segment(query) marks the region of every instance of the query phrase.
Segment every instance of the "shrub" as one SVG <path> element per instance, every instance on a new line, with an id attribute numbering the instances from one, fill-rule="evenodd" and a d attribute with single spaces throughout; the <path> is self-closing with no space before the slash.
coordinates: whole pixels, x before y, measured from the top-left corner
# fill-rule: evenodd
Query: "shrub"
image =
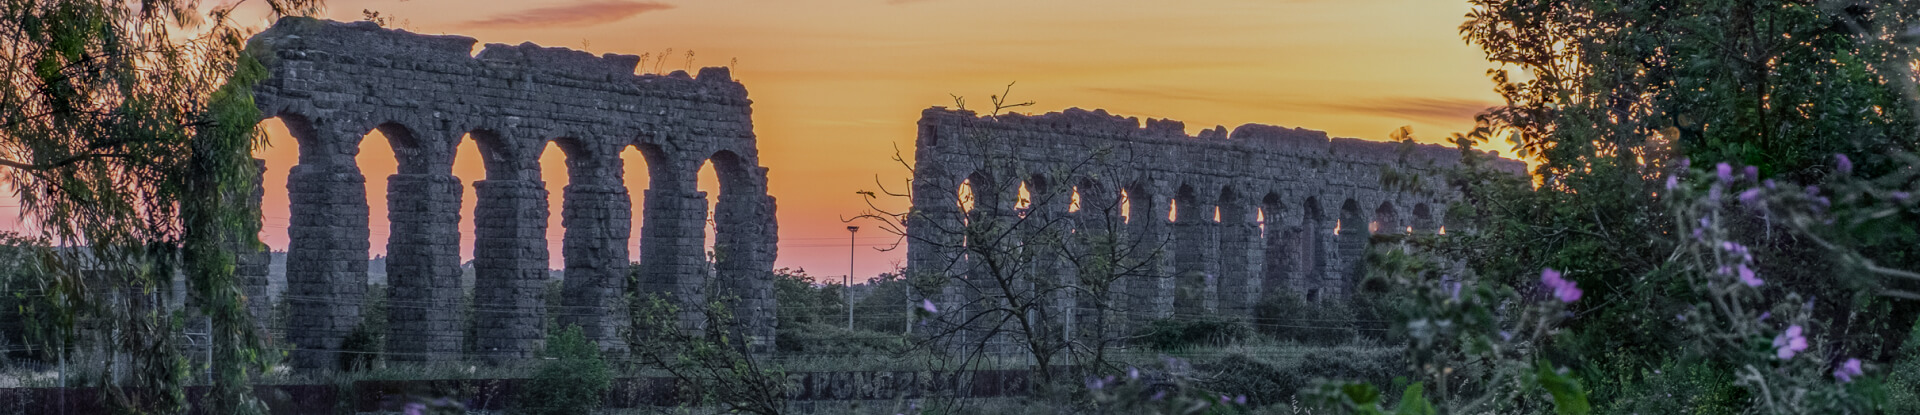
<path id="1" fill-rule="evenodd" d="M 1333 301 L 1309 301 L 1291 292 L 1279 292 L 1267 297 L 1255 305 L 1253 327 L 1260 332 L 1280 340 L 1292 341 L 1314 344 L 1338 344 L 1358 337 L 1360 330 L 1359 321 L 1345 302 Z"/>
<path id="2" fill-rule="evenodd" d="M 1397 350 L 1383 349 L 1370 354 L 1359 350 L 1309 351 L 1294 365 L 1278 364 L 1239 354 L 1229 355 L 1219 360 L 1197 365 L 1197 369 L 1214 375 L 1202 383 L 1205 387 L 1220 394 L 1247 397 L 1247 405 L 1257 407 L 1295 401 L 1296 394 L 1312 385 L 1313 379 L 1364 379 L 1384 386 L 1405 375 L 1405 362 Z"/>
<path id="3" fill-rule="evenodd" d="M 532 378 L 528 380 L 514 401 L 515 413 L 541 415 L 577 414 L 586 413 L 601 406 L 604 394 L 611 388 L 612 372 L 601 355 L 598 344 L 586 338 L 579 326 L 569 326 L 550 337 L 542 356 L 545 360 Z"/>
<path id="4" fill-rule="evenodd" d="M 1249 331 L 1245 326 L 1232 321 L 1209 318 L 1199 319 L 1165 319 L 1152 321 L 1141 330 L 1140 337 L 1144 343 L 1157 350 L 1167 351 L 1182 350 L 1198 346 L 1224 345 L 1246 338 Z"/>

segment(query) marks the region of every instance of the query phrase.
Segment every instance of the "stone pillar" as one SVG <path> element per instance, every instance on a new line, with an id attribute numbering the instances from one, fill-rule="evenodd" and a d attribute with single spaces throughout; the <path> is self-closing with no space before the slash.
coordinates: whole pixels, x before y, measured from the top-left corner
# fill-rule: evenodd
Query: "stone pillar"
<path id="1" fill-rule="evenodd" d="M 286 295 L 289 305 L 287 339 L 294 349 L 290 359 L 293 366 L 302 369 L 337 368 L 341 341 L 360 324 L 361 303 L 365 301 L 369 253 L 367 207 L 364 178 L 351 163 L 302 165 L 292 167 L 288 181 L 288 191 L 291 202 L 289 234 L 290 242 L 286 270 L 288 285 Z M 348 140 L 326 140 L 331 143 Z"/>
<path id="2" fill-rule="evenodd" d="M 1124 277 L 1125 264 L 1116 256 L 1123 252 L 1126 233 L 1119 214 L 1120 209 L 1117 193 L 1103 192 L 1090 186 L 1081 188 L 1081 210 L 1073 213 L 1068 229 L 1072 231 L 1068 246 L 1073 256 L 1089 259 L 1088 263 L 1097 266 L 1067 270 L 1067 276 L 1082 287 L 1076 291 L 1074 324 L 1073 331 L 1080 340 L 1089 344 L 1117 338 L 1125 334 L 1119 330 L 1123 325 L 1125 316 L 1120 313 L 1127 300 L 1126 295 L 1130 279 Z"/>
<path id="3" fill-rule="evenodd" d="M 1002 183 L 974 183 L 974 209 L 968 213 L 969 225 L 964 231 L 968 239 L 966 278 L 970 283 L 966 292 L 970 307 L 966 307 L 960 317 L 971 321 L 967 328 L 971 333 L 967 337 L 977 342 L 964 347 L 982 346 L 988 354 L 1007 354 L 1013 345 L 1014 338 L 1006 331 L 1014 329 L 1001 324 L 1013 324 L 1002 314 L 986 314 L 1008 307 L 1008 295 L 1032 295 L 1023 290 L 1017 263 L 1013 262 L 1020 236 L 1014 226 L 1018 219 L 1015 209 L 1018 182 Z M 1003 290 L 1002 279 L 1014 286 L 1011 293 Z M 1012 176 L 1004 174 L 995 177 Z"/>
<path id="4" fill-rule="evenodd" d="M 459 178 L 449 174 L 395 174 L 388 177 L 388 212 L 391 228 L 388 241 L 386 270 L 388 277 L 388 350 L 394 353 L 390 359 L 404 361 L 441 361 L 461 358 L 464 333 L 460 312 L 462 303 L 460 239 L 461 201 L 463 187 Z"/>
<path id="5" fill-rule="evenodd" d="M 233 236 L 233 248 L 236 255 L 235 279 L 241 286 L 247 310 L 262 339 L 271 340 L 269 333 L 271 313 L 273 302 L 269 295 L 271 252 L 258 242 L 258 234 L 242 234 Z M 264 195 L 263 178 L 267 173 L 264 160 L 254 159 L 257 174 L 253 178 L 251 191 L 240 200 L 255 212 L 260 212 Z M 248 223 L 240 228 L 256 230 L 261 228 L 262 217 L 249 216 L 244 219 Z"/>
<path id="6" fill-rule="evenodd" d="M 624 298 L 630 264 L 628 260 L 632 205 L 627 189 L 620 181 L 619 166 L 616 159 L 612 169 L 598 169 L 591 173 L 573 175 L 563 192 L 562 225 L 565 229 L 563 244 L 564 278 L 561 310 L 552 310 L 560 327 L 579 326 L 587 337 L 598 342 L 603 350 L 624 350 L 624 340 L 619 336 L 629 320 Z"/>
<path id="7" fill-rule="evenodd" d="M 474 302 L 476 333 L 474 352 L 487 361 L 497 363 L 508 360 L 530 358 L 543 347 L 545 337 L 544 294 L 548 276 L 548 255 L 545 237 L 548 212 L 547 192 L 543 182 L 532 180 L 482 180 L 473 183 L 477 199 L 475 211 L 475 275 Z"/>
<path id="8" fill-rule="evenodd" d="M 703 330 L 705 326 L 704 310 L 708 306 L 705 287 L 711 270 L 705 255 L 705 238 L 704 231 L 708 205 L 705 192 L 697 191 L 695 177 L 687 166 L 663 166 L 662 171 L 681 167 L 686 172 L 652 177 L 654 184 L 646 193 L 641 245 L 640 298 L 657 295 L 679 307 L 681 326 L 693 330 Z"/>
<path id="9" fill-rule="evenodd" d="M 923 161 L 920 166 L 923 172 L 912 184 L 912 209 L 907 220 L 909 229 L 906 276 L 910 285 L 914 288 L 910 295 L 911 306 L 916 307 L 927 302 L 934 303 L 938 312 L 923 320 L 925 324 L 910 325 L 908 329 L 922 338 L 944 335 L 954 330 L 960 319 L 956 317 L 964 301 L 962 290 L 964 283 L 958 279 L 964 270 L 963 252 L 960 248 L 964 225 L 957 199 L 958 181 L 931 173 L 939 167 L 930 161 Z M 946 342 L 945 347 L 953 347 L 963 342 Z"/>
<path id="10" fill-rule="evenodd" d="M 1218 288 L 1218 311 L 1228 318 L 1246 318 L 1251 316 L 1252 306 L 1257 303 L 1264 288 L 1261 283 L 1264 275 L 1265 250 L 1256 207 L 1235 203 L 1221 205 L 1221 221 L 1218 225 L 1218 245 L 1220 249 Z"/>
<path id="11" fill-rule="evenodd" d="M 1037 306 L 1028 316 L 1030 326 L 1035 328 L 1035 336 L 1057 342 L 1070 341 L 1071 330 L 1075 325 L 1076 296 L 1072 288 L 1079 285 L 1079 279 L 1066 257 L 1072 224 L 1067 211 L 1071 201 L 1070 188 L 1052 185 L 1030 185 L 1031 202 L 1025 213 L 1017 239 L 1031 257 L 1030 269 L 1025 271 L 1018 289 L 1026 291 Z"/>
<path id="12" fill-rule="evenodd" d="M 1194 198 L 1180 201 L 1176 221 L 1172 226 L 1174 241 L 1172 248 L 1176 267 L 1175 306 L 1175 314 L 1191 317 L 1211 315 L 1217 310 L 1217 288 L 1219 273 L 1219 240 L 1214 219 L 1215 205 L 1210 201 Z"/>
<path id="13" fill-rule="evenodd" d="M 1149 262 L 1137 268 L 1144 270 L 1129 285 L 1128 332 L 1132 331 L 1146 321 L 1171 317 L 1174 310 L 1174 267 L 1171 227 L 1167 220 L 1172 199 L 1156 196 L 1167 193 L 1153 190 L 1134 192 L 1129 222 L 1129 250 L 1133 261 L 1144 261 Z"/>
<path id="14" fill-rule="evenodd" d="M 775 302 L 771 269 L 776 253 L 777 230 L 774 198 L 765 194 L 763 182 L 755 179 L 764 177 L 764 168 L 758 168 L 760 174 L 751 177 L 734 177 L 732 182 L 723 182 L 723 193 L 715 207 L 714 215 L 716 238 L 714 252 L 717 295 L 729 303 L 738 327 L 731 329 L 744 333 L 751 351 L 758 353 L 770 353 L 774 350 Z"/>
<path id="15" fill-rule="evenodd" d="M 1303 236 L 1296 224 L 1298 215 L 1288 211 L 1276 204 L 1268 204 L 1266 222 L 1262 237 L 1264 263 L 1260 274 L 1259 295 L 1255 301 L 1262 300 L 1277 293 L 1297 291 L 1296 278 L 1303 259 L 1299 257 L 1298 239 Z"/>
<path id="16" fill-rule="evenodd" d="M 1337 244 L 1337 252 L 1334 256 L 1332 272 L 1328 276 L 1328 286 L 1325 293 L 1344 298 L 1360 276 L 1364 262 L 1364 257 L 1370 235 L 1369 227 L 1370 222 L 1363 216 L 1344 213 L 1340 226 Z"/>

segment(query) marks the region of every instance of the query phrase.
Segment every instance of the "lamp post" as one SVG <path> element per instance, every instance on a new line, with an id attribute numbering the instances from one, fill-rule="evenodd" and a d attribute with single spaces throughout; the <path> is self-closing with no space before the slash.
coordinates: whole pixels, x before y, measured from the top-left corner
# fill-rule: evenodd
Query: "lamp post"
<path id="1" fill-rule="evenodd" d="M 854 258 L 856 249 L 855 236 L 859 228 L 858 226 L 846 226 L 849 233 L 849 270 L 846 278 L 845 293 L 845 299 L 848 315 L 848 331 L 853 330 L 853 307 L 851 287 L 851 276 L 854 271 Z"/>

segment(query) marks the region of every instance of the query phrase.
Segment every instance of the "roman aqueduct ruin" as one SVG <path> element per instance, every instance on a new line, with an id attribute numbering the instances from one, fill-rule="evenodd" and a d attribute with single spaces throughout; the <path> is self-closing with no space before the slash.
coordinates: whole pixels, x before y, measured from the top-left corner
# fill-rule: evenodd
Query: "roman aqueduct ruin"
<path id="1" fill-rule="evenodd" d="M 296 367 L 328 367 L 362 317 L 369 252 L 368 202 L 357 155 L 362 137 L 375 130 L 389 138 L 400 172 L 389 178 L 389 355 L 399 360 L 450 360 L 473 354 L 492 360 L 530 357 L 543 341 L 545 316 L 584 327 L 595 338 L 612 345 L 627 314 L 616 307 L 627 293 L 657 293 L 685 306 L 728 297 L 757 349 L 770 350 L 775 328 L 771 270 L 776 254 L 775 204 L 758 158 L 746 89 L 723 68 L 704 68 L 698 74 L 636 75 L 638 57 L 519 45 L 490 44 L 474 55 L 472 37 L 420 35 L 359 24 L 288 17 L 253 39 L 250 46 L 272 73 L 255 91 L 259 109 L 286 124 L 299 145 L 299 164 L 287 173 L 291 207 L 286 329 Z M 965 279 L 972 265 L 947 236 L 923 231 L 975 215 L 1056 215 L 1080 226 L 1123 224 L 1129 238 L 1159 246 L 1150 275 L 1128 284 L 1124 292 L 1141 300 L 1127 311 L 1140 318 L 1168 316 L 1181 308 L 1242 315 L 1262 293 L 1287 287 L 1312 296 L 1341 295 L 1370 232 L 1440 231 L 1445 194 L 1394 191 L 1381 186 L 1383 166 L 1430 173 L 1423 163 L 1458 159 L 1456 149 L 1329 138 L 1322 132 L 1255 125 L 1188 136 L 1177 121 L 1131 119 L 1079 110 L 1036 116 L 983 117 L 935 107 L 924 112 L 919 128 L 908 270 Z M 566 168 L 563 309 L 546 310 L 541 299 L 548 278 L 547 191 L 539 171 Z M 477 198 L 473 339 L 461 323 L 460 207 L 463 196 Z M 632 238 L 630 190 L 623 185 L 621 151 L 642 151 L 650 173 L 639 238 Z M 469 196 L 451 170 L 455 148 L 468 138 L 480 148 L 487 172 Z M 251 298 L 265 298 L 266 254 L 246 256 L 241 270 Z M 722 181 L 720 195 L 696 191 L 696 171 L 712 162 Z M 703 244 L 708 196 L 719 199 L 713 213 L 716 238 L 711 268 Z M 566 166 L 541 166 L 538 160 L 551 141 L 565 152 Z M 1178 279 L 1192 277 L 1204 291 L 1190 300 L 1175 299 Z M 639 286 L 628 286 L 629 249 L 640 248 Z M 1024 184 L 1033 201 L 1020 206 L 1012 189 L 991 184 Z M 969 295 L 955 290 L 940 299 L 951 304 Z M 972 207 L 960 200 L 963 181 L 971 191 Z M 1105 204 L 1127 212 L 1076 208 Z M 1039 195 L 1071 193 L 1074 202 Z M 983 131 L 1002 140 L 970 139 Z"/>

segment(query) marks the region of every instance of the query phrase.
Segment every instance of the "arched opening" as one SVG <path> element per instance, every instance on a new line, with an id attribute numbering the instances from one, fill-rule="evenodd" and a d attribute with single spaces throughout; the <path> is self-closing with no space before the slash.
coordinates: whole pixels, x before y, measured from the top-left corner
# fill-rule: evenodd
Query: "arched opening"
<path id="1" fill-rule="evenodd" d="M 1081 211 L 1083 202 L 1079 186 L 1074 186 L 1071 190 L 1067 212 L 1072 213 L 1076 213 Z"/>
<path id="2" fill-rule="evenodd" d="M 703 238 L 702 251 L 711 268 L 715 256 L 714 248 L 716 243 L 717 224 L 715 216 L 722 196 L 721 182 L 714 163 L 711 157 L 707 160 L 703 161 L 696 176 L 696 188 L 705 194 L 706 214 L 702 222 L 702 232 Z"/>
<path id="3" fill-rule="evenodd" d="M 639 247 L 643 242 L 642 231 L 645 220 L 646 200 L 647 191 L 653 188 L 654 169 L 659 168 L 661 152 L 658 147 L 650 144 L 636 144 L 622 147 L 619 157 L 622 161 L 622 182 L 630 199 L 631 225 L 628 238 L 629 260 L 635 263 L 640 262 L 641 254 Z"/>
<path id="4" fill-rule="evenodd" d="M 1369 232 L 1376 234 L 1395 234 L 1405 232 L 1400 222 L 1397 211 L 1390 201 L 1384 202 L 1375 209 L 1372 221 L 1369 224 Z"/>
<path id="5" fill-rule="evenodd" d="M 1019 186 L 1016 193 L 1016 198 L 1014 207 L 1015 213 L 1018 217 L 1025 218 L 1034 207 L 1034 195 L 1032 190 L 1029 185 L 1030 181 L 1022 181 Z"/>
<path id="6" fill-rule="evenodd" d="M 274 261 L 272 276 L 278 280 L 273 282 L 274 296 L 284 287 L 284 255 L 289 243 L 288 227 L 291 223 L 289 210 L 291 202 L 287 191 L 288 173 L 301 157 L 299 144 L 289 131 L 287 123 L 280 117 L 272 117 L 261 121 L 256 128 L 264 132 L 267 140 L 253 149 L 253 157 L 262 161 L 261 186 L 263 190 L 261 203 L 262 223 L 258 237 L 273 253 Z"/>
<path id="7" fill-rule="evenodd" d="M 462 273 L 460 286 L 464 294 L 471 295 L 471 291 L 475 286 L 476 273 L 473 261 L 476 249 L 476 211 L 478 200 L 475 182 L 487 179 L 489 172 L 482 147 L 489 147 L 478 143 L 475 133 L 469 132 L 461 137 L 460 141 L 456 143 L 450 171 L 460 186 L 459 209 L 459 251 Z M 483 137 L 492 135 L 482 132 Z"/>
<path id="8" fill-rule="evenodd" d="M 567 188 L 572 182 L 572 175 L 588 173 L 575 171 L 587 167 L 582 165 L 580 145 L 578 141 L 568 137 L 548 141 L 538 160 L 540 167 L 540 178 L 547 192 L 548 208 L 546 236 L 549 272 L 561 271 L 560 275 L 564 278 L 565 260 L 564 242 L 566 231 L 563 214 Z"/>
<path id="9" fill-rule="evenodd" d="M 1424 203 L 1419 203 L 1414 206 L 1412 214 L 1413 218 L 1412 230 L 1417 233 L 1422 234 L 1432 234 L 1436 232 L 1437 224 L 1433 217 L 1428 204 Z"/>
<path id="10" fill-rule="evenodd" d="M 968 178 L 961 182 L 956 191 L 956 200 L 961 213 L 963 213 L 963 224 L 969 220 L 965 218 L 975 209 L 976 203 L 975 197 L 977 193 L 975 189 L 976 185 L 972 178 Z"/>

